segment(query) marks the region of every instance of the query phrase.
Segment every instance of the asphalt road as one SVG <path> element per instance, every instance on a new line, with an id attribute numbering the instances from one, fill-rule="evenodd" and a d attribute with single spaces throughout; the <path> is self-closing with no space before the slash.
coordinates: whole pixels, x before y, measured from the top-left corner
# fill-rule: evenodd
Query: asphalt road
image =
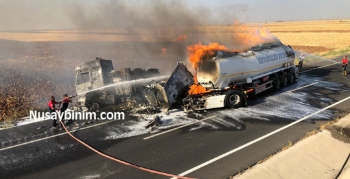
<path id="1" fill-rule="evenodd" d="M 181 116 L 181 112 L 175 111 L 174 119 L 167 119 L 168 125 L 161 127 L 159 132 L 150 134 L 143 127 L 145 123 L 138 124 L 136 118 L 130 117 L 123 121 L 102 121 L 90 123 L 81 127 L 73 134 L 100 151 L 133 164 L 173 174 L 184 174 L 189 177 L 214 179 L 219 178 L 227 178 L 253 165 L 271 155 L 279 151 L 290 142 L 295 142 L 328 121 L 346 114 L 349 110 L 350 99 L 312 116 L 312 114 L 350 96 L 350 84 L 341 74 L 340 65 L 328 60 L 321 61 L 305 63 L 300 79 L 294 84 L 277 91 L 269 91 L 249 100 L 248 107 L 237 109 L 228 109 L 212 110 L 196 115 Z M 70 137 L 62 132 L 49 132 L 50 121 L 41 122 L 0 131 L 0 168 L 1 178 L 124 178 L 170 178 L 138 170 L 112 161 L 98 155 L 75 141 Z M 279 129 L 309 115 L 311 117 L 284 130 L 260 140 L 255 140 L 261 137 Z M 333 59 L 339 62 L 340 58 Z M 227 152 L 231 153 L 223 156 Z"/>

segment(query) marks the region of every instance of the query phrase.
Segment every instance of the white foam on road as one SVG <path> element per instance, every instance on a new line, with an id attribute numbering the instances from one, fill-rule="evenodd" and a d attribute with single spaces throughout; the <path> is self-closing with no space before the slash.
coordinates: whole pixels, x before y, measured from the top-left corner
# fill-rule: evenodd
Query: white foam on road
<path id="1" fill-rule="evenodd" d="M 131 124 L 127 126 L 108 127 L 107 130 L 108 131 L 106 137 L 103 139 L 107 140 L 112 139 L 117 139 L 130 137 L 140 135 L 145 134 L 149 132 L 149 130 L 145 129 L 145 126 L 149 123 L 146 121 L 141 121 L 139 122 L 134 122 Z"/>
<path id="2" fill-rule="evenodd" d="M 310 76 L 306 75 L 303 75 L 303 78 L 298 80 L 296 85 L 301 86 L 305 86 L 305 88 L 300 88 L 296 91 L 290 92 L 291 88 L 298 89 L 294 85 L 285 89 L 285 90 L 289 92 L 283 92 L 279 94 L 271 95 L 265 98 L 259 98 L 256 105 L 251 105 L 247 107 L 233 110 L 227 109 L 219 112 L 220 113 L 241 119 L 244 118 L 249 118 L 263 120 L 267 120 L 272 117 L 277 117 L 294 120 L 301 118 L 320 109 L 320 107 L 317 107 L 310 104 L 309 101 L 318 101 L 320 105 L 324 105 L 325 102 L 334 102 L 335 100 L 327 97 L 319 93 L 312 93 L 310 94 L 303 91 L 309 92 L 311 89 L 318 88 L 322 88 L 325 90 L 329 90 L 333 92 L 342 91 L 349 91 L 349 87 L 346 85 L 340 83 L 324 81 L 320 78 Z M 333 114 L 329 111 L 325 111 L 313 116 L 312 119 L 328 119 L 333 117 Z"/>
<path id="3" fill-rule="evenodd" d="M 265 98 L 263 102 L 259 104 L 243 108 L 235 109 L 234 110 L 230 109 L 226 109 L 219 112 L 223 115 L 225 115 L 236 118 L 243 119 L 256 119 L 265 121 L 274 118 L 281 118 L 295 120 L 314 112 L 318 110 L 319 108 L 312 106 L 308 104 L 307 99 L 309 98 L 308 94 L 304 93 L 282 93 L 277 95 L 273 95 Z M 327 119 L 332 116 L 332 113 L 328 111 L 323 112 L 323 113 L 315 115 L 313 118 L 322 119 Z"/>
<path id="4" fill-rule="evenodd" d="M 195 124 L 197 124 L 206 120 L 215 118 L 216 116 L 217 115 L 212 115 L 214 116 L 209 117 L 199 120 L 197 120 L 191 123 L 184 125 L 174 128 L 170 129 L 171 130 L 164 131 L 148 137 L 144 138 L 144 140 L 145 140 L 161 135 L 174 131 L 178 129 L 181 129 L 188 126 Z"/>
<path id="5" fill-rule="evenodd" d="M 106 136 L 103 140 L 117 139 L 124 138 L 146 134 L 150 132 L 150 129 L 148 129 L 144 128 L 148 125 L 149 121 L 153 119 L 156 115 L 161 116 L 162 125 L 157 128 L 160 130 L 164 130 L 184 125 L 198 120 L 196 119 L 184 117 L 187 115 L 183 111 L 175 110 L 171 110 L 168 115 L 160 113 L 159 114 L 151 115 L 143 115 L 142 119 L 139 120 L 141 121 L 130 121 L 126 123 L 123 125 L 113 126 L 109 126 L 106 131 Z"/>
<path id="6" fill-rule="evenodd" d="M 254 104 L 237 109 L 223 109 L 213 112 L 209 111 L 210 114 L 218 116 L 214 118 L 206 121 L 197 122 L 199 120 L 187 117 L 183 111 L 175 110 L 170 111 L 169 115 L 157 114 L 155 115 L 163 115 L 162 120 L 165 124 L 157 128 L 162 131 L 173 128 L 179 128 L 179 126 L 188 126 L 189 132 L 205 128 L 217 130 L 224 128 L 229 128 L 239 130 L 243 127 L 239 124 L 245 119 L 249 119 L 265 121 L 284 119 L 291 120 L 296 120 L 312 113 L 318 110 L 327 103 L 333 102 L 334 100 L 323 95 L 313 93 L 309 94 L 303 91 L 308 91 L 313 88 L 324 88 L 325 90 L 340 91 L 347 91 L 348 87 L 343 84 L 333 82 L 321 81 L 321 78 L 304 75 L 304 79 L 300 80 L 295 84 L 282 89 L 280 93 L 272 94 L 266 97 L 258 97 Z M 150 131 L 144 127 L 149 123 L 141 120 L 126 124 L 123 126 L 112 126 L 108 128 L 105 140 L 123 138 L 141 135 L 149 133 Z M 311 119 L 329 119 L 333 117 L 333 115 L 331 111 L 326 110 L 311 117 Z M 318 101 L 319 107 L 310 104 L 309 101 Z M 139 115 L 144 118 L 152 118 L 155 116 Z M 298 88 L 298 90 L 291 92 L 290 90 Z"/>
<path id="7" fill-rule="evenodd" d="M 219 129 L 219 127 L 213 124 L 208 123 L 204 122 L 201 122 L 199 123 L 195 126 L 190 128 L 189 131 L 189 132 L 198 130 L 204 128 L 209 128 L 215 130 Z"/>

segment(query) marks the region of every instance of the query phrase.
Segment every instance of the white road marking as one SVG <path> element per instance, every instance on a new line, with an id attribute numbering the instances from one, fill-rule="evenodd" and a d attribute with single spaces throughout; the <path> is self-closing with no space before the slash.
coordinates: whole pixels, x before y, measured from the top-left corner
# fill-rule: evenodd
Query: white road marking
<path id="1" fill-rule="evenodd" d="M 323 66 L 318 67 L 304 71 L 303 71 L 299 73 L 303 73 L 315 70 L 316 69 L 318 69 L 330 66 L 337 64 L 340 64 L 337 62 L 335 63 Z"/>
<path id="2" fill-rule="evenodd" d="M 346 98 L 333 104 L 328 106 L 313 113 L 302 118 L 297 120 L 294 122 L 276 130 L 269 133 L 252 141 L 234 149 L 225 153 L 210 160 L 201 164 L 186 171 L 178 175 L 180 176 L 184 176 L 195 171 L 208 165 L 227 156 L 232 154 L 251 145 L 256 143 L 272 135 L 277 133 L 294 125 L 303 121 L 308 118 L 312 116 L 328 109 L 345 101 L 350 99 L 350 96 Z"/>
<path id="3" fill-rule="evenodd" d="M 0 149 L 0 151 L 8 150 L 9 149 L 14 148 L 25 145 L 32 143 L 33 143 L 44 140 L 56 137 L 67 134 L 65 131 L 64 133 L 62 133 L 50 136 L 43 138 L 38 139 L 31 141 L 15 145 Z M 90 128 L 98 126 L 112 122 L 114 121 L 108 121 L 106 122 L 105 122 L 93 125 L 79 129 L 79 130 L 80 131 Z M 78 130 L 78 129 L 77 129 L 72 128 L 74 129 L 69 132 L 74 132 Z"/>
<path id="4" fill-rule="evenodd" d="M 312 83 L 308 85 L 302 86 L 292 90 L 286 91 L 288 92 L 292 92 L 297 90 L 302 89 L 315 84 L 319 83 L 320 82 L 315 82 L 313 83 Z"/>
<path id="5" fill-rule="evenodd" d="M 144 140 L 146 140 L 160 135 L 176 130 L 190 125 L 204 121 L 208 119 L 210 119 L 216 116 L 216 115 L 209 117 L 204 119 L 193 122 L 185 125 L 174 128 L 160 133 L 147 137 L 144 138 Z"/>

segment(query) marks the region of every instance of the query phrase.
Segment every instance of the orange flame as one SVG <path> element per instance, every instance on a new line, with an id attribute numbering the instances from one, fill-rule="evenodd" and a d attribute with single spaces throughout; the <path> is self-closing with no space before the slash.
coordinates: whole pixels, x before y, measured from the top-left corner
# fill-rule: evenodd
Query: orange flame
<path id="1" fill-rule="evenodd" d="M 164 55 L 167 49 L 166 48 L 162 48 L 161 51 L 162 51 L 162 55 Z"/>
<path id="2" fill-rule="evenodd" d="M 213 55 L 214 55 L 215 51 L 220 50 L 226 50 L 228 49 L 224 46 L 217 43 L 212 43 L 208 45 L 203 45 L 200 43 L 198 44 L 192 45 L 187 47 L 188 52 L 189 56 L 189 59 L 195 69 L 198 67 L 198 63 L 208 58 Z M 202 86 L 197 84 L 193 84 L 190 88 L 188 92 L 190 96 L 191 95 L 200 94 L 209 93 L 210 91 L 206 89 L 206 88 Z M 194 77 L 195 76 L 194 81 L 195 79 L 195 83 L 197 83 L 197 79 L 195 74 Z"/>
<path id="3" fill-rule="evenodd" d="M 213 55 L 214 55 L 215 51 L 220 50 L 227 50 L 227 48 L 223 45 L 221 45 L 217 43 L 211 43 L 208 45 L 203 45 L 200 43 L 198 44 L 192 45 L 187 47 L 188 52 L 189 56 L 189 59 L 195 69 L 198 67 L 198 64 L 201 60 L 206 59 Z"/>
<path id="4" fill-rule="evenodd" d="M 170 42 L 177 42 L 185 39 L 188 37 L 185 35 L 181 35 L 183 36 L 180 36 Z"/>
<path id="5" fill-rule="evenodd" d="M 249 49 L 254 46 L 265 43 L 269 43 L 277 40 L 277 38 L 270 33 L 266 28 L 260 27 L 254 27 L 237 23 L 233 26 L 233 34 L 232 45 L 237 48 L 229 51 L 234 52 L 245 51 Z M 228 51 L 226 47 L 217 43 L 211 43 L 208 45 L 203 45 L 201 43 L 193 45 L 187 47 L 188 52 L 189 56 L 189 60 L 194 68 L 197 69 L 200 62 L 209 58 L 214 55 L 216 50 L 224 51 Z M 210 91 L 200 85 L 195 84 L 190 87 L 188 93 L 191 95 L 209 93 Z M 195 74 L 194 73 L 195 78 L 194 79 L 196 84 L 198 82 Z"/>
<path id="6" fill-rule="evenodd" d="M 211 92 L 204 87 L 198 84 L 193 84 L 188 91 L 188 94 L 190 95 L 203 94 Z"/>

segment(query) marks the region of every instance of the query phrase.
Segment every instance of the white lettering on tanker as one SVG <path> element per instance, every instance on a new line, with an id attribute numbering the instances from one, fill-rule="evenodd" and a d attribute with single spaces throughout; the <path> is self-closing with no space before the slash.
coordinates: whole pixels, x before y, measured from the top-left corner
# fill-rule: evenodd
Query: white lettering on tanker
<path id="1" fill-rule="evenodd" d="M 282 59 L 287 57 L 287 54 L 285 53 L 278 53 L 280 54 L 276 54 L 263 57 L 257 57 L 259 64 L 265 63 L 268 62 L 277 60 Z"/>

